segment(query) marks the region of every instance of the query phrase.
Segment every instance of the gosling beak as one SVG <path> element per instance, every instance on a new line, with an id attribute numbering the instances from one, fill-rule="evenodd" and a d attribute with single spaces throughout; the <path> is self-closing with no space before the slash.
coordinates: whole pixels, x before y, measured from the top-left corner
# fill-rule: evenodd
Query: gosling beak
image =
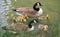
<path id="1" fill-rule="evenodd" d="M 3 30 L 7 30 L 5 25 L 4 27 L 2 27 Z"/>

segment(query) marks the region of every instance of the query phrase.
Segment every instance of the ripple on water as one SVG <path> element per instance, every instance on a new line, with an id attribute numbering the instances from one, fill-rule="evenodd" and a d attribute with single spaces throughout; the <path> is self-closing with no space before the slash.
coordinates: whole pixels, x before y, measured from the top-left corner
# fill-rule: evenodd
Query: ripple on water
<path id="1" fill-rule="evenodd" d="M 5 2 L 5 0 L 0 0 L 0 32 L 2 30 L 1 27 L 4 26 L 8 25 L 7 21 L 6 20 L 5 21 L 6 17 L 4 14 L 9 11 L 9 10 L 11 6 L 11 0 L 6 0 L 6 3 Z M 7 3 L 7 6 L 6 4 Z"/>

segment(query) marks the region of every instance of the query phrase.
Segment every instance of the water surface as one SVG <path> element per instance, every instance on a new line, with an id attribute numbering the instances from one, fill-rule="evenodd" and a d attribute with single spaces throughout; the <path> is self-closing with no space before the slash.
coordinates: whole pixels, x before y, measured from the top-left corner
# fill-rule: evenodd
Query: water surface
<path id="1" fill-rule="evenodd" d="M 1 32 L 2 32 L 2 29 L 1 27 L 4 26 L 8 25 L 7 21 L 5 20 L 6 18 L 5 14 L 9 11 L 11 6 L 13 6 L 11 4 L 11 0 L 0 0 L 0 33 Z M 1 37 L 2 37 L 2 34 L 3 33 L 1 33 Z"/>

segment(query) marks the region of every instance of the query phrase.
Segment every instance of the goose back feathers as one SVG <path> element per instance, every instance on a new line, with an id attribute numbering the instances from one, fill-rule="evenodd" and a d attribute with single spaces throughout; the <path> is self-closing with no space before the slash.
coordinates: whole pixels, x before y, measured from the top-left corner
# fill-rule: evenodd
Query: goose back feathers
<path id="1" fill-rule="evenodd" d="M 22 7 L 24 8 L 17 8 L 13 10 L 17 12 L 15 13 L 23 14 L 34 15 L 35 15 L 37 11 L 36 11 L 32 8 L 26 7 Z"/>

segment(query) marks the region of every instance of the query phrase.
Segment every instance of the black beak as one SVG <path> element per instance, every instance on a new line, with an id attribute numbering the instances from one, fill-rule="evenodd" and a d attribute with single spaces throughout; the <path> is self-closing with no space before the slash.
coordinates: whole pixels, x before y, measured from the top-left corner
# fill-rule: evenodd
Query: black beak
<path id="1" fill-rule="evenodd" d="M 4 27 L 2 27 L 3 30 L 7 30 L 5 25 Z"/>

